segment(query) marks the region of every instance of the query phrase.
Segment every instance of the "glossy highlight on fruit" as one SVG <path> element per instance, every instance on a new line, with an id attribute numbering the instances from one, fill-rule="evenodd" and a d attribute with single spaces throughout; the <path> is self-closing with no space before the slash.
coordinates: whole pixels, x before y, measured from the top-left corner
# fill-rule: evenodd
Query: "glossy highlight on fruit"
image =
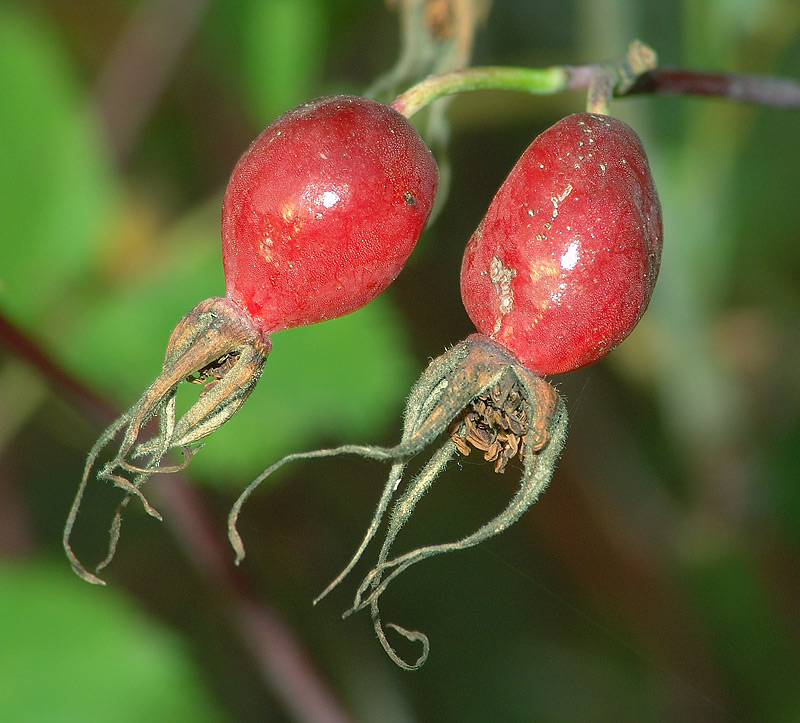
<path id="1" fill-rule="evenodd" d="M 385 104 L 355 96 L 335 96 L 316 99 L 287 112 L 267 127 L 246 151 L 234 169 L 224 199 L 222 219 L 223 256 L 227 297 L 242 305 L 262 330 L 268 332 L 334 318 L 359 308 L 383 291 L 398 275 L 428 220 L 439 180 L 434 157 L 406 118 Z"/>
<path id="2" fill-rule="evenodd" d="M 537 374 L 554 374 L 575 370 L 602 358 L 630 333 L 644 312 L 651 297 L 659 269 L 662 246 L 662 224 L 660 204 L 643 146 L 631 127 L 608 115 L 581 113 L 568 116 L 540 134 L 526 150 L 501 187 L 466 248 L 461 271 L 461 287 L 464 306 L 479 331 L 512 351 L 520 361 Z"/>

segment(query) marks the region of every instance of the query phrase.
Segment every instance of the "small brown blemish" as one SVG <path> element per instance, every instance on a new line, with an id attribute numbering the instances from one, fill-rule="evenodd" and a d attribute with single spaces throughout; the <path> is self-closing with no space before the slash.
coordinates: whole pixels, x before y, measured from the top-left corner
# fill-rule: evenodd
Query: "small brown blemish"
<path id="1" fill-rule="evenodd" d="M 572 184 L 568 184 L 559 195 L 554 196 L 550 199 L 553 206 L 551 221 L 555 220 L 558 215 L 559 204 L 565 200 L 573 190 Z M 546 223 L 545 227 L 549 229 L 550 225 Z M 578 157 L 581 159 L 584 157 L 580 156 Z"/>

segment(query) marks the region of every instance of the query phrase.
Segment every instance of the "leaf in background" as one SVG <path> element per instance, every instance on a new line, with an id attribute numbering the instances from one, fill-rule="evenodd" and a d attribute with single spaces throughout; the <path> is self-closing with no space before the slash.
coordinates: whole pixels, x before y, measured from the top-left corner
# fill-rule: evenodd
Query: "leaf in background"
<path id="1" fill-rule="evenodd" d="M 322 73 L 325 57 L 326 33 L 325 5 L 319 0 L 255 0 L 245 4 L 245 21 L 241 26 L 243 31 L 244 75 L 248 102 L 260 124 L 269 123 L 279 114 L 308 99 Z"/>
<path id="2" fill-rule="evenodd" d="M 85 272 L 97 254 L 115 197 L 113 176 L 99 133 L 88 110 L 85 96 L 59 37 L 35 17 L 0 6 L 0 143 L 0 217 L 3 223 L 0 250 L 0 306 L 18 322 L 26 326 L 42 320 L 68 288 Z"/>
<path id="3" fill-rule="evenodd" d="M 154 624 L 111 589 L 99 589 L 78 583 L 62 565 L 55 570 L 41 564 L 17 566 L 4 563 L 0 565 L 0 681 L 0 708 L 4 719 L 18 723 L 41 721 L 112 721 L 116 723 L 226 720 L 201 683 L 200 675 L 175 634 Z"/>
<path id="4" fill-rule="evenodd" d="M 128 278 L 120 279 L 96 292 L 71 314 L 73 322 L 69 333 L 58 340 L 57 352 L 60 360 L 69 370 L 122 406 L 130 406 L 160 372 L 170 333 L 179 320 L 204 298 L 223 294 L 224 290 L 219 231 L 220 199 L 215 199 L 186 216 L 164 237 L 153 242 L 160 251 L 148 266 Z"/>

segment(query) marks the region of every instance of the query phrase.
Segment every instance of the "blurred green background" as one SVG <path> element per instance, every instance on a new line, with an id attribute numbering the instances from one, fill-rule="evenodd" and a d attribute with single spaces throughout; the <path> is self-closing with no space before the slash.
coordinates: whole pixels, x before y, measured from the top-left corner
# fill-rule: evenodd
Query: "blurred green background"
<path id="1" fill-rule="evenodd" d="M 241 413 L 207 442 L 180 481 L 154 480 L 147 488 L 167 520 L 162 526 L 131 505 L 107 589 L 88 586 L 73 575 L 60 547 L 61 529 L 87 453 L 108 418 L 64 377 L 32 368 L 28 338 L 73 379 L 117 409 L 130 406 L 158 372 L 169 331 L 197 301 L 223 292 L 218 215 L 227 174 L 248 142 L 277 114 L 306 99 L 334 92 L 364 92 L 399 57 L 399 17 L 380 0 L 148 0 L 1 0 L 0 16 L 0 314 L 23 334 L 22 340 L 5 325 L 0 340 L 0 708 L 6 721 L 334 720 L 383 721 L 800 721 L 800 143 L 800 114 L 712 99 L 664 97 L 618 100 L 611 108 L 643 137 L 662 199 L 666 241 L 661 275 L 651 307 L 633 335 L 604 362 L 554 380 L 568 401 L 572 432 L 549 490 L 516 527 L 477 549 L 424 563 L 402 576 L 383 598 L 384 617 L 430 634 L 432 653 L 424 669 L 408 675 L 385 658 L 365 613 L 340 621 L 359 579 L 356 575 L 315 609 L 309 603 L 350 558 L 373 511 L 384 471 L 378 464 L 347 459 L 295 465 L 273 479 L 245 508 L 240 526 L 249 554 L 238 578 L 221 541 L 228 507 L 252 476 L 284 453 L 345 442 L 386 444 L 398 439 L 404 396 L 429 359 L 472 332 L 457 292 L 461 250 L 499 184 L 530 139 L 560 117 L 583 107 L 580 93 L 540 98 L 497 92 L 466 93 L 449 106 L 452 177 L 448 198 L 398 281 L 372 305 L 343 319 L 278 334 L 262 380 Z M 475 38 L 473 64 L 544 65 L 593 62 L 620 55 L 634 37 L 654 45 L 663 65 L 800 77 L 800 5 L 789 0 L 575 0 L 564 2 L 497 0 Z M 494 514 L 514 490 L 514 474 L 497 477 L 473 454 L 436 483 L 399 545 L 450 540 Z M 96 483 L 78 520 L 75 543 L 84 558 L 101 559 L 115 492 Z"/>

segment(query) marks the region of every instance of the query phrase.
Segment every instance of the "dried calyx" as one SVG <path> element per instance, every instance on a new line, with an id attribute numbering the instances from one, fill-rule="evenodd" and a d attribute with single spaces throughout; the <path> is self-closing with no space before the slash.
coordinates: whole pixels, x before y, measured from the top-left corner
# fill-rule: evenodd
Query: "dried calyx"
<path id="1" fill-rule="evenodd" d="M 521 444 L 528 429 L 528 406 L 518 388 L 518 380 L 511 371 L 507 370 L 501 379 L 465 407 L 451 424 L 449 431 L 452 439 L 460 453 L 468 456 L 473 447 L 484 452 L 484 460 L 495 462 L 495 472 L 503 474 L 509 461 L 519 454 L 521 458 L 526 451 Z"/>
<path id="2" fill-rule="evenodd" d="M 369 606 L 376 634 L 391 659 L 400 666 L 411 671 L 421 666 L 428 656 L 429 644 L 426 635 L 391 624 L 387 625 L 410 640 L 421 642 L 423 650 L 414 664 L 402 659 L 387 640 L 377 601 L 391 581 L 410 566 L 433 555 L 469 548 L 509 528 L 536 500 L 549 481 L 566 437 L 567 415 L 563 402 L 552 387 L 520 364 L 507 350 L 484 336 L 475 333 L 432 362 L 413 387 L 406 406 L 401 442 L 392 448 L 352 445 L 288 455 L 268 468 L 241 494 L 229 516 L 229 537 L 239 563 L 244 556 L 244 547 L 236 526 L 243 502 L 265 478 L 288 461 L 349 454 L 388 461 L 392 464 L 380 501 L 364 538 L 349 564 L 315 601 L 321 600 L 349 574 L 382 524 L 396 491 L 401 487 L 408 460 L 430 444 L 437 444 L 431 457 L 403 489 L 388 516 L 386 533 L 375 565 L 364 578 L 345 617 Z M 520 487 L 504 510 L 472 533 L 456 541 L 423 547 L 390 559 L 389 555 L 397 535 L 412 515 L 417 503 L 457 453 L 468 454 L 472 446 L 482 451 L 500 473 L 517 453 L 523 463 Z"/>
<path id="3" fill-rule="evenodd" d="M 211 298 L 200 303 L 179 322 L 171 335 L 161 373 L 136 403 L 105 430 L 88 455 L 82 479 L 64 530 L 63 544 L 75 572 L 90 583 L 104 584 L 103 580 L 85 569 L 72 550 L 70 537 L 90 474 L 102 450 L 123 430 L 123 437 L 116 455 L 99 470 L 98 478 L 112 483 L 125 492 L 111 527 L 108 555 L 97 567 L 98 571 L 108 564 L 115 553 L 123 511 L 132 497 L 137 497 L 150 515 L 160 520 L 161 516 L 148 502 L 141 491 L 142 485 L 155 473 L 173 472 L 183 468 L 199 447 L 189 447 L 214 431 L 235 414 L 248 397 L 260 375 L 271 347 L 270 339 L 260 332 L 237 305 L 225 298 Z M 178 385 L 185 381 L 204 385 L 197 401 L 177 421 L 175 412 Z M 160 466 L 167 451 L 181 447 L 185 461 L 180 465 Z M 157 421 L 157 432 L 145 439 L 141 438 L 145 426 L 152 420 Z"/>

